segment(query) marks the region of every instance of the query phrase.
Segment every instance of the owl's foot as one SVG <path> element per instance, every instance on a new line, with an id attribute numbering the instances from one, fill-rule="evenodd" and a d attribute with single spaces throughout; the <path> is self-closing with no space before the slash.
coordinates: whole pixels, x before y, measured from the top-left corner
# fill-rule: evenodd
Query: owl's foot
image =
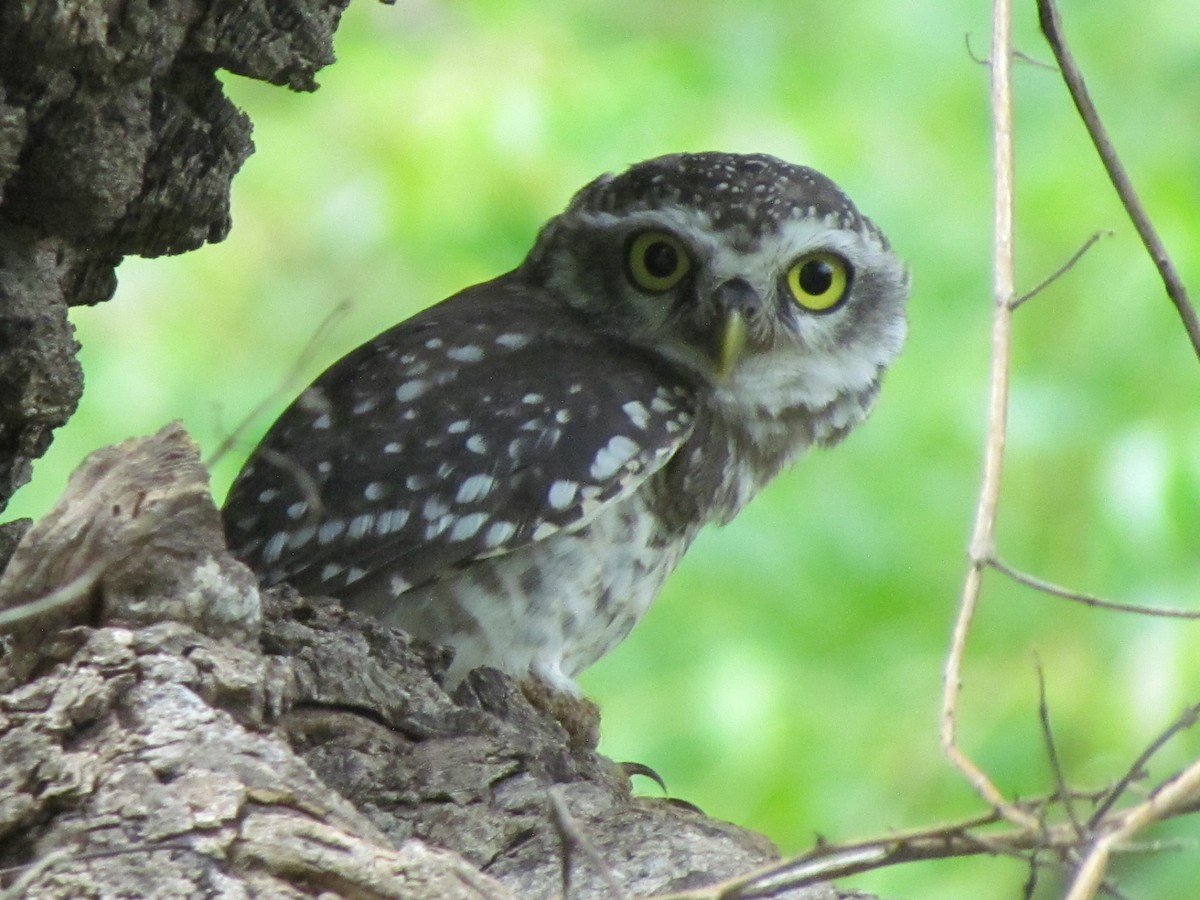
<path id="1" fill-rule="evenodd" d="M 522 693 L 536 709 L 549 715 L 563 727 L 567 734 L 570 746 L 575 749 L 595 750 L 598 744 L 600 733 L 600 712 L 597 704 L 585 697 L 575 695 L 557 688 L 538 678 L 532 677 L 520 680 Z"/>

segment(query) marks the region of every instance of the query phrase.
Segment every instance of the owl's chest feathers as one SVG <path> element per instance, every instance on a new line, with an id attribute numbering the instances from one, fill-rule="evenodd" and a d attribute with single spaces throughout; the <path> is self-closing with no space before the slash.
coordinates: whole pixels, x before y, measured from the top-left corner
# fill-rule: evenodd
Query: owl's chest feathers
<path id="1" fill-rule="evenodd" d="M 694 430 L 666 465 L 647 480 L 645 495 L 648 510 L 658 520 L 665 535 L 680 538 L 688 544 L 702 525 L 710 522 L 727 523 L 744 506 L 796 451 L 791 451 L 783 435 L 771 434 L 768 440 L 756 440 L 722 416 L 702 407 L 697 412 Z"/>
<path id="2" fill-rule="evenodd" d="M 726 524 L 779 472 L 813 444 L 825 446 L 838 442 L 867 415 L 879 386 L 875 384 L 856 392 L 849 392 L 820 407 L 795 406 L 776 411 L 754 406 L 724 404 L 712 397 L 697 410 L 694 432 L 665 467 L 647 481 L 648 509 L 659 519 L 666 533 L 678 533 L 687 544 L 702 525 L 711 522 Z"/>

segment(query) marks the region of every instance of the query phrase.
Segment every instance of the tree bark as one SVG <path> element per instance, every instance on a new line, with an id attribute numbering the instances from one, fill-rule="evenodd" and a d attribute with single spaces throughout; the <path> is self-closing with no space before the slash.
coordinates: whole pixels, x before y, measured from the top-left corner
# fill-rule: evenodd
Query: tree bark
<path id="1" fill-rule="evenodd" d="M 0 510 L 31 474 L 31 462 L 47 450 L 53 429 L 65 423 L 76 407 L 84 384 L 66 308 L 106 301 L 115 290 L 115 267 L 124 255 L 156 256 L 183 252 L 225 237 L 230 227 L 229 190 L 231 179 L 252 149 L 249 120 L 226 99 L 215 73 L 218 68 L 302 90 L 315 89 L 315 70 L 333 61 L 332 35 L 347 0 L 185 0 L 167 3 L 90 3 L 79 0 L 6 0 L 0 7 Z"/>

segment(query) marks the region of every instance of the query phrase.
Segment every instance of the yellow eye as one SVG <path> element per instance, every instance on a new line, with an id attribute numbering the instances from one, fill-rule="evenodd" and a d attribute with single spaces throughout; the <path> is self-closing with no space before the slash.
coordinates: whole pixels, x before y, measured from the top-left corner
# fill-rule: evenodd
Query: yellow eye
<path id="1" fill-rule="evenodd" d="M 786 275 L 786 284 L 795 302 L 805 309 L 814 312 L 827 312 L 836 307 L 847 295 L 850 279 L 850 271 L 848 263 L 837 255 L 826 252 L 817 252 L 804 255 L 791 266 Z"/>
<path id="2" fill-rule="evenodd" d="M 656 230 L 649 230 L 636 235 L 629 245 L 628 258 L 628 269 L 630 277 L 636 286 L 647 291 L 657 293 L 666 291 L 678 284 L 690 268 L 690 259 L 682 242 L 671 234 Z"/>

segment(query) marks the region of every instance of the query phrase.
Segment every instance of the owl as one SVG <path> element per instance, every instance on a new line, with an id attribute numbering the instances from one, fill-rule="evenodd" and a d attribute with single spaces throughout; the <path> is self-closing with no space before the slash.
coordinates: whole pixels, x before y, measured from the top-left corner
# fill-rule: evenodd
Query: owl
<path id="1" fill-rule="evenodd" d="M 642 616 L 703 525 L 728 523 L 778 472 L 811 445 L 834 445 L 865 418 L 906 335 L 907 273 L 882 233 L 832 181 L 816 171 L 765 155 L 697 153 L 662 156 L 593 180 L 542 227 L 528 256 L 513 271 L 460 292 L 375 337 L 329 367 L 276 421 L 235 480 L 222 513 L 231 549 L 267 586 L 287 582 L 303 593 L 327 596 L 455 651 L 448 685 L 483 664 L 577 697 L 576 675 L 616 646 Z"/>

